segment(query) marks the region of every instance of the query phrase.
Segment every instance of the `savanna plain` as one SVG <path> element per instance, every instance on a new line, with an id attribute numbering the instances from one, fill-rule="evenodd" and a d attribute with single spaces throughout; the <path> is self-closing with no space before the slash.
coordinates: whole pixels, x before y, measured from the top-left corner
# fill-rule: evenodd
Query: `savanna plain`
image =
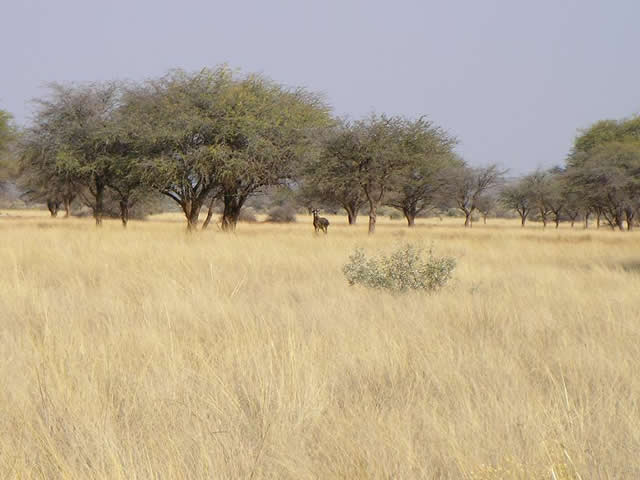
<path id="1" fill-rule="evenodd" d="M 241 224 L 233 235 L 215 229 L 187 235 L 179 216 L 165 215 L 130 224 L 126 232 L 114 221 L 97 230 L 88 219 L 48 219 L 43 212 L 9 212 L 0 222 L 0 478 L 125 479 L 169 478 L 322 479 L 328 478 L 601 479 L 640 478 L 640 235 L 605 229 L 520 227 L 516 221 L 494 220 L 464 230 L 459 219 L 425 219 L 409 230 L 401 221 L 382 220 L 375 235 L 368 238 L 364 216 L 357 227 L 348 227 L 343 217 L 332 217 L 328 235 L 314 235 L 310 217 L 299 216 L 295 225 Z M 437 293 L 394 294 L 347 285 L 341 269 L 356 246 L 372 254 L 384 253 L 407 241 L 458 259 L 451 283 Z"/>

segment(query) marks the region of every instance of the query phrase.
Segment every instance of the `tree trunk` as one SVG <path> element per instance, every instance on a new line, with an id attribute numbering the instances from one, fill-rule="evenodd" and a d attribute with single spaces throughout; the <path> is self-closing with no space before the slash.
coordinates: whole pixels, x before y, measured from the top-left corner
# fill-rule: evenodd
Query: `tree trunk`
<path id="1" fill-rule="evenodd" d="M 212 198 L 209 204 L 206 218 L 205 219 L 202 226 L 202 230 L 206 230 L 212 218 L 213 214 L 213 208 L 215 200 L 215 198 Z"/>
<path id="2" fill-rule="evenodd" d="M 202 205 L 200 201 L 186 200 L 182 205 L 183 210 L 185 214 L 187 221 L 187 231 L 190 233 L 197 229 L 197 225 L 198 223 L 200 210 Z"/>
<path id="3" fill-rule="evenodd" d="M 187 215 L 187 231 L 191 233 L 197 229 L 198 220 L 199 216 L 199 208 L 193 208 Z"/>
<path id="4" fill-rule="evenodd" d="M 375 232 L 377 217 L 377 204 L 374 202 L 370 202 L 369 222 L 368 227 L 368 234 L 374 234 Z"/>
<path id="5" fill-rule="evenodd" d="M 102 226 L 103 215 L 104 207 L 104 200 L 105 184 L 99 180 L 95 180 L 95 201 L 94 216 L 96 224 L 98 227 Z"/>
<path id="6" fill-rule="evenodd" d="M 601 213 L 602 212 L 598 211 L 596 213 L 596 228 L 599 229 L 600 227 L 600 221 Z"/>
<path id="7" fill-rule="evenodd" d="M 554 218 L 555 224 L 555 228 L 558 229 L 559 227 L 560 219 L 559 221 L 559 216 L 557 213 Z"/>
<path id="8" fill-rule="evenodd" d="M 472 226 L 472 212 L 468 211 L 465 211 L 465 222 L 464 224 L 465 228 L 471 228 Z"/>
<path id="9" fill-rule="evenodd" d="M 486 226 L 487 220 L 487 214 L 483 214 L 483 224 L 485 224 Z"/>
<path id="10" fill-rule="evenodd" d="M 521 215 L 521 228 L 524 228 L 526 223 L 527 215 L 525 214 L 523 215 Z"/>
<path id="11" fill-rule="evenodd" d="M 410 209 L 406 208 L 404 210 L 403 208 L 403 213 L 407 221 L 409 229 L 415 226 L 415 221 L 416 213 Z"/>
<path id="12" fill-rule="evenodd" d="M 570 225 L 571 223 L 571 228 L 574 228 L 575 218 L 571 218 L 571 222 Z"/>
<path id="13" fill-rule="evenodd" d="M 625 217 L 627 225 L 627 231 L 631 231 L 633 228 L 633 221 L 636 213 L 630 210 L 626 210 L 625 213 Z"/>
<path id="14" fill-rule="evenodd" d="M 47 200 L 47 207 L 50 212 L 50 216 L 53 218 L 57 217 L 58 212 L 59 208 L 59 202 L 52 200 Z"/>
<path id="15" fill-rule="evenodd" d="M 589 220 L 590 212 L 588 211 L 586 212 L 585 213 L 585 223 L 584 228 L 587 229 L 589 228 Z"/>
<path id="16" fill-rule="evenodd" d="M 223 196 L 224 206 L 221 229 L 226 232 L 231 232 L 235 231 L 236 227 L 245 198 L 238 196 L 235 192 L 231 194 L 226 194 Z"/>
<path id="17" fill-rule="evenodd" d="M 625 230 L 624 229 L 623 223 L 622 212 L 617 211 L 615 214 L 615 224 L 618 228 L 621 231 Z"/>
<path id="18" fill-rule="evenodd" d="M 72 200 L 69 196 L 65 196 L 63 199 L 63 203 L 65 212 L 64 218 L 69 218 Z"/>
<path id="19" fill-rule="evenodd" d="M 348 205 L 346 205 L 343 207 L 347 213 L 348 219 L 348 224 L 352 226 L 356 224 L 357 217 L 358 213 L 358 211 L 355 207 Z"/>
<path id="20" fill-rule="evenodd" d="M 129 216 L 129 207 L 128 200 L 120 200 L 119 204 L 120 206 L 120 215 L 123 228 L 126 228 L 128 224 Z"/>

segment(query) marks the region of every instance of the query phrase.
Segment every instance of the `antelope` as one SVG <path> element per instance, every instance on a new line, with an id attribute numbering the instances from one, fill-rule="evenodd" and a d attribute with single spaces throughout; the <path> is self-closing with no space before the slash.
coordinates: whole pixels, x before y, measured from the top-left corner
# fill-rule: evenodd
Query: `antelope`
<path id="1" fill-rule="evenodd" d="M 329 225 L 329 222 L 327 218 L 321 217 L 318 216 L 318 209 L 314 209 L 312 210 L 313 216 L 313 225 L 315 229 L 316 235 L 320 229 L 321 230 L 326 234 L 327 234 L 327 229 Z"/>

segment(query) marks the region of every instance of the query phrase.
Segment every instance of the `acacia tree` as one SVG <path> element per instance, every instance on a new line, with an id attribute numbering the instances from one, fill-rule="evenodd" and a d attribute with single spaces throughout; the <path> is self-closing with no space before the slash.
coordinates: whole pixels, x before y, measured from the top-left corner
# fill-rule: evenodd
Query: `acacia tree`
<path id="1" fill-rule="evenodd" d="M 497 197 L 495 192 L 489 192 L 482 195 L 477 201 L 477 209 L 483 217 L 483 223 L 486 224 L 487 222 L 487 218 L 491 212 L 495 209 L 497 202 Z"/>
<path id="2" fill-rule="evenodd" d="M 131 209 L 142 201 L 147 200 L 152 193 L 151 189 L 144 180 L 144 171 L 139 157 L 132 150 L 128 150 L 126 146 L 124 151 L 119 155 L 112 156 L 112 174 L 108 181 L 108 186 L 117 202 L 123 227 L 127 227 L 130 216 Z"/>
<path id="3" fill-rule="evenodd" d="M 410 154 L 414 151 L 407 134 L 411 129 L 411 121 L 401 117 L 389 117 L 385 115 L 372 114 L 368 117 L 355 123 L 353 127 L 353 140 L 355 144 L 352 150 L 357 165 L 359 182 L 369 207 L 369 220 L 368 231 L 372 235 L 375 231 L 377 217 L 377 210 L 391 190 L 396 176 L 410 165 Z"/>
<path id="4" fill-rule="evenodd" d="M 553 204 L 553 197 L 556 193 L 553 189 L 552 178 L 549 172 L 541 170 L 537 170 L 526 177 L 525 181 L 528 185 L 537 210 L 543 223 L 543 228 L 546 228 L 549 215 L 553 213 L 552 202 Z"/>
<path id="5" fill-rule="evenodd" d="M 355 225 L 359 211 L 367 202 L 359 182 L 358 156 L 357 152 L 358 144 L 347 122 L 343 122 L 333 128 L 327 130 L 319 141 L 320 151 L 313 155 L 309 156 L 302 166 L 300 176 L 301 186 L 299 196 L 306 205 L 310 207 L 319 202 L 334 206 L 338 205 L 346 211 L 349 225 Z"/>
<path id="6" fill-rule="evenodd" d="M 218 156 L 227 154 L 226 149 L 220 144 L 221 120 L 224 116 L 224 109 L 217 100 L 221 92 L 228 88 L 232 80 L 230 72 L 225 67 L 191 74 L 178 70 L 172 72 L 161 78 L 127 90 L 124 97 L 122 115 L 126 120 L 126 141 L 134 145 L 134 151 L 140 159 L 140 171 L 142 181 L 177 203 L 186 217 L 188 232 L 196 228 L 201 209 L 211 196 L 217 194 L 220 173 L 216 160 Z"/>
<path id="7" fill-rule="evenodd" d="M 634 142 L 611 142 L 595 147 L 578 165 L 574 164 L 570 171 L 573 184 L 579 186 L 586 196 L 586 202 L 591 205 L 597 205 L 601 214 L 613 229 L 617 228 L 623 230 L 625 220 L 628 230 L 632 230 L 640 204 L 640 143 Z"/>
<path id="8" fill-rule="evenodd" d="M 553 169 L 548 172 L 549 177 L 547 194 L 546 199 L 546 203 L 550 211 L 553 216 L 553 220 L 555 224 L 555 228 L 558 229 L 562 215 L 565 211 L 569 215 L 573 212 L 569 210 L 570 204 L 569 188 L 567 184 L 564 172 L 560 169 Z M 575 220 L 575 216 L 572 221 L 572 225 Z"/>
<path id="9" fill-rule="evenodd" d="M 465 227 L 472 227 L 472 214 L 478 207 L 478 202 L 485 193 L 500 183 L 503 173 L 496 165 L 490 165 L 486 167 L 474 168 L 464 165 L 453 169 L 447 172 L 447 177 L 446 186 L 444 191 L 446 196 L 454 202 L 455 206 L 463 212 L 465 216 Z"/>
<path id="10" fill-rule="evenodd" d="M 117 83 L 93 83 L 79 86 L 73 85 L 49 84 L 49 95 L 45 98 L 37 100 L 37 109 L 32 127 L 27 131 L 24 147 L 25 166 L 36 166 L 36 173 L 42 176 L 52 172 L 61 186 L 63 199 L 67 213 L 76 190 L 75 185 L 82 185 L 83 199 L 92 208 L 97 226 L 101 225 L 104 211 L 104 202 L 105 192 L 112 174 L 111 158 L 117 143 L 111 135 L 113 115 L 120 103 L 120 89 Z M 49 180 L 41 177 L 40 180 Z"/>
<path id="11" fill-rule="evenodd" d="M 603 120 L 580 132 L 574 142 L 574 147 L 567 160 L 567 177 L 570 182 L 574 197 L 579 196 L 585 216 L 585 222 L 587 226 L 589 214 L 594 213 L 596 217 L 596 225 L 600 227 L 600 218 L 604 217 L 611 227 L 622 229 L 625 220 L 628 229 L 633 228 L 638 209 L 637 181 L 638 175 L 634 160 L 640 147 L 640 116 L 619 120 Z"/>
<path id="12" fill-rule="evenodd" d="M 218 140 L 226 154 L 218 156 L 216 160 L 223 204 L 222 229 L 226 231 L 234 231 L 241 211 L 247 199 L 264 187 L 285 183 L 294 177 L 297 167 L 312 144 L 313 134 L 317 129 L 327 127 L 331 122 L 329 109 L 320 96 L 299 88 L 295 89 L 286 88 L 261 76 L 253 74 L 233 81 L 229 88 L 225 90 L 219 100 L 224 109 Z"/>
<path id="13" fill-rule="evenodd" d="M 228 67 L 220 67 L 213 70 L 205 69 L 194 74 L 178 70 L 129 92 L 125 99 L 125 113 L 142 128 L 131 133 L 145 159 L 147 182 L 181 206 L 187 220 L 187 230 L 195 229 L 201 208 L 219 196 L 224 204 L 222 230 L 235 230 L 241 209 L 248 198 L 262 187 L 275 184 L 293 176 L 294 166 L 304 151 L 307 136 L 313 128 L 329 121 L 328 109 L 317 96 L 300 89 L 287 89 L 256 74 L 238 78 Z"/>
<path id="14" fill-rule="evenodd" d="M 361 199 L 355 192 L 359 189 L 369 208 L 369 219 L 368 232 L 372 235 L 375 231 L 378 208 L 382 205 L 394 181 L 394 176 L 409 164 L 408 145 L 406 134 L 409 121 L 400 117 L 373 114 L 357 122 L 344 122 L 338 131 L 325 142 L 318 163 L 323 161 L 329 168 L 324 168 L 313 165 L 311 182 L 325 173 L 326 188 L 335 183 L 343 191 L 353 188 L 354 198 Z"/>
<path id="15" fill-rule="evenodd" d="M 520 179 L 514 183 L 505 186 L 500 193 L 500 201 L 506 208 L 515 210 L 519 214 L 521 221 L 521 226 L 524 228 L 528 217 L 535 204 L 535 200 L 530 187 L 530 183 L 525 179 Z"/>
<path id="16" fill-rule="evenodd" d="M 453 148 L 457 143 L 456 139 L 452 137 L 439 127 L 422 117 L 415 121 L 405 120 L 399 125 L 398 134 L 399 151 L 404 157 L 404 166 L 393 175 L 391 188 L 385 203 L 401 211 L 405 217 L 410 228 L 414 226 L 416 216 L 435 205 L 444 184 L 443 172 L 454 166 L 461 166 L 462 162 L 453 153 Z"/>

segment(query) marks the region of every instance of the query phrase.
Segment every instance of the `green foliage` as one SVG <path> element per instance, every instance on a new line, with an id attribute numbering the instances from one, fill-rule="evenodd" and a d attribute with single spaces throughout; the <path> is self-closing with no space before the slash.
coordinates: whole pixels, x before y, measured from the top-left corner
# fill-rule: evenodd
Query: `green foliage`
<path id="1" fill-rule="evenodd" d="M 7 146 L 10 140 L 12 139 L 14 132 L 13 126 L 11 125 L 11 121 L 12 117 L 9 113 L 3 110 L 0 110 L 0 152 L 2 152 Z"/>
<path id="2" fill-rule="evenodd" d="M 7 112 L 0 110 L 0 188 L 2 188 L 4 181 L 7 177 L 13 177 L 15 174 L 16 166 L 16 162 L 12 151 L 17 137 L 17 133 L 16 129 L 12 123 L 12 116 Z"/>
<path id="3" fill-rule="evenodd" d="M 350 285 L 360 285 L 370 288 L 388 290 L 394 292 L 404 292 L 408 290 L 416 290 L 435 291 L 443 287 L 450 279 L 456 264 L 455 259 L 450 257 L 436 257 L 430 249 L 426 261 L 422 256 L 422 249 L 411 244 L 406 244 L 395 251 L 389 256 L 367 258 L 363 250 L 358 248 L 349 258 L 349 262 L 343 267 L 343 272 Z"/>
<path id="4" fill-rule="evenodd" d="M 580 166 L 588 157 L 595 150 L 599 147 L 608 143 L 616 142 L 629 143 L 640 142 L 640 116 L 635 116 L 630 118 L 619 120 L 602 120 L 597 122 L 587 129 L 581 131 L 574 141 L 574 147 L 569 159 L 569 166 Z"/>

